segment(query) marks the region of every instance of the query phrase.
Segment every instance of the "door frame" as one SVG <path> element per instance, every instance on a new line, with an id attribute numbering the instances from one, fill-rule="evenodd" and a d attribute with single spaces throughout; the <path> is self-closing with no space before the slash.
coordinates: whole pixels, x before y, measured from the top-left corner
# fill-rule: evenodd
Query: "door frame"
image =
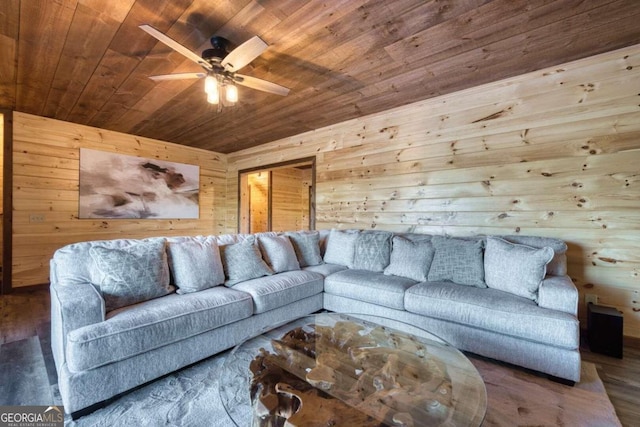
<path id="1" fill-rule="evenodd" d="M 4 121 L 3 148 L 3 202 L 2 237 L 3 250 L 2 261 L 2 284 L 0 288 L 0 294 L 9 294 L 12 290 L 12 220 L 13 207 L 12 203 L 13 187 L 13 171 L 12 152 L 13 142 L 12 138 L 13 132 L 13 114 L 12 110 L 0 109 Z"/>
<path id="2" fill-rule="evenodd" d="M 242 181 L 241 179 L 243 174 L 254 173 L 260 171 L 269 171 L 269 174 L 274 169 L 294 166 L 298 164 L 306 164 L 311 163 L 311 183 L 309 199 L 309 230 L 315 230 L 316 218 L 316 213 L 315 209 L 316 205 L 315 201 L 316 191 L 316 157 L 313 156 L 259 166 L 240 170 L 238 170 L 237 180 L 238 184 L 237 201 L 237 220 L 236 229 L 238 233 L 241 228 L 241 203 Z M 269 218 L 269 227 L 271 230 L 271 218 Z M 269 194 L 269 204 L 271 204 L 271 194 Z M 271 193 L 271 188 L 269 188 L 269 193 Z"/>

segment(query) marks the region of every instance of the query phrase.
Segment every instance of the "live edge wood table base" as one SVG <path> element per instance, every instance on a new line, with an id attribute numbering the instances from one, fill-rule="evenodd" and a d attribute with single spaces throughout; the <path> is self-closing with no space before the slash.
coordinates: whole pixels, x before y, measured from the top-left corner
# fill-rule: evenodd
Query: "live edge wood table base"
<path id="1" fill-rule="evenodd" d="M 235 423 L 242 426 L 445 426 L 479 426 L 486 412 L 486 392 L 484 384 L 476 369 L 462 353 L 436 337 L 417 328 L 387 319 L 367 316 L 322 313 L 302 318 L 248 340 L 238 346 L 228 355 L 223 368 L 220 391 L 223 405 Z"/>

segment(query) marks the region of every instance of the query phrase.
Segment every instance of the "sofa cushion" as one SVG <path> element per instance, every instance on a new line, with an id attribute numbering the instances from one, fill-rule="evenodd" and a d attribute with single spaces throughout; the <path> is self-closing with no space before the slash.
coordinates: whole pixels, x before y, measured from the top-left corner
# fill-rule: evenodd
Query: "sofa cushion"
<path id="1" fill-rule="evenodd" d="M 312 266 L 304 267 L 304 271 L 309 271 L 321 274 L 325 277 L 337 272 L 348 268 L 342 265 L 323 263 L 323 264 Z"/>
<path id="2" fill-rule="evenodd" d="M 550 247 L 554 252 L 554 256 L 551 262 L 547 266 L 547 274 L 557 276 L 563 276 L 567 274 L 567 270 L 566 253 L 568 248 L 566 242 L 560 239 L 540 236 L 503 235 L 505 236 L 496 236 L 512 243 L 522 244 L 536 248 Z"/>
<path id="3" fill-rule="evenodd" d="M 394 236 L 398 236 L 403 238 L 414 242 L 423 241 L 431 241 L 431 240 L 433 236 L 428 234 L 414 233 L 405 233 L 399 232 L 401 233 L 394 233 Z"/>
<path id="4" fill-rule="evenodd" d="M 384 270 L 384 274 L 404 277 L 412 279 L 416 281 L 426 281 L 435 251 L 429 239 L 412 241 L 400 236 L 394 236 L 392 242 L 392 248 L 389 265 Z"/>
<path id="5" fill-rule="evenodd" d="M 341 265 L 351 268 L 353 267 L 356 240 L 359 234 L 359 231 L 349 230 L 342 230 L 332 229 L 329 234 L 326 244 L 326 250 L 324 256 L 324 262 Z"/>
<path id="6" fill-rule="evenodd" d="M 289 237 L 294 248 L 300 267 L 312 266 L 322 264 L 323 260 L 320 253 L 319 234 L 316 230 L 312 232 L 289 232 L 284 234 Z"/>
<path id="7" fill-rule="evenodd" d="M 554 250 L 548 247 L 539 249 L 525 245 L 511 243 L 496 237 L 487 237 L 484 259 L 485 281 L 488 287 L 504 291 L 536 301 L 539 287 L 546 274 L 546 266 L 552 259 L 554 255 Z"/>
<path id="8" fill-rule="evenodd" d="M 485 288 L 484 275 L 483 250 L 484 240 L 471 240 L 445 237 L 441 236 L 434 236 L 431 240 L 435 248 L 435 252 L 428 275 L 429 282 L 446 281 L 453 282 L 457 284 L 473 286 Z"/>
<path id="9" fill-rule="evenodd" d="M 162 240 L 144 241 L 120 249 L 101 246 L 92 246 L 89 251 L 92 262 L 90 269 L 91 273 L 91 282 L 98 286 L 104 298 L 107 311 L 166 295 L 174 291 L 174 287 L 170 285 L 170 277 L 165 248 L 166 242 Z"/>
<path id="10" fill-rule="evenodd" d="M 258 241 L 263 258 L 275 273 L 294 270 L 299 270 L 300 266 L 293 247 L 288 237 L 286 236 L 259 236 Z"/>
<path id="11" fill-rule="evenodd" d="M 265 263 L 261 256 L 260 250 L 255 243 L 255 237 L 252 236 L 238 243 L 225 245 L 220 246 L 221 257 L 225 273 L 226 279 L 225 286 L 232 286 L 240 282 L 264 276 L 273 274 L 273 270 Z"/>
<path id="12" fill-rule="evenodd" d="M 319 274 L 308 271 L 289 271 L 265 277 L 245 281 L 234 286 L 233 289 L 248 293 L 253 299 L 254 314 L 263 313 L 320 293 L 323 291 L 323 277 Z"/>
<path id="13" fill-rule="evenodd" d="M 573 349 L 579 348 L 578 320 L 571 314 L 539 307 L 531 300 L 491 288 L 483 289 L 443 282 L 417 284 L 406 291 L 404 304 L 407 311 L 429 317 L 466 325 L 528 340 Z"/>
<path id="14" fill-rule="evenodd" d="M 179 242 L 171 241 L 168 242 L 168 256 L 170 269 L 173 279 L 174 284 L 178 287 L 177 294 L 184 294 L 204 290 L 224 283 L 225 277 L 218 246 L 212 237 L 203 241 L 195 239 L 187 239 Z"/>
<path id="15" fill-rule="evenodd" d="M 86 326 L 72 331 L 68 334 L 66 351 L 69 370 L 75 372 L 91 369 L 128 358 L 234 322 L 251 316 L 253 312 L 251 296 L 245 293 L 219 286 L 196 293 L 181 295 L 170 295 L 113 311 L 108 317 L 106 321 Z"/>
<path id="16" fill-rule="evenodd" d="M 391 243 L 392 233 L 381 231 L 365 231 L 359 233 L 355 241 L 354 258 L 352 268 L 357 269 L 367 270 L 375 272 L 381 272 L 389 265 L 391 249 Z"/>
<path id="17" fill-rule="evenodd" d="M 325 293 L 354 299 L 400 310 L 404 310 L 404 291 L 417 283 L 417 282 L 411 279 L 395 276 L 389 276 L 364 270 L 355 270 L 351 269 L 341 271 L 333 274 L 325 278 L 324 289 Z"/>

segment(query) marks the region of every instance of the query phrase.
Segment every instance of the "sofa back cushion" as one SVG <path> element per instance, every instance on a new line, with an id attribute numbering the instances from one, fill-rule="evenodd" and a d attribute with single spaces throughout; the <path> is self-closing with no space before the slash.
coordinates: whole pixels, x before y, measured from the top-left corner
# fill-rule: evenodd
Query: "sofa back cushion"
<path id="1" fill-rule="evenodd" d="M 324 256 L 324 262 L 333 264 L 342 265 L 353 269 L 353 266 L 356 240 L 360 232 L 356 230 L 342 230 L 332 229 L 326 241 L 326 250 Z"/>
<path id="2" fill-rule="evenodd" d="M 525 245 L 512 243 L 497 237 L 487 237 L 484 264 L 486 285 L 491 288 L 496 289 L 537 301 L 538 289 L 546 274 L 546 268 L 549 262 L 553 259 L 554 253 L 553 249 L 549 247 L 537 248 Z"/>
<path id="3" fill-rule="evenodd" d="M 258 237 L 258 242 L 263 258 L 275 273 L 295 270 L 299 270 L 300 266 L 294 249 L 288 236 L 267 236 L 263 235 Z"/>
<path id="4" fill-rule="evenodd" d="M 85 284 L 91 281 L 91 269 L 92 265 L 91 258 L 89 251 L 93 246 L 100 246 L 108 248 L 119 249 L 126 248 L 144 242 L 154 242 L 156 241 L 165 242 L 166 238 L 157 237 L 144 239 L 126 239 L 98 240 L 74 243 L 65 246 L 55 251 L 51 261 L 55 264 L 55 276 L 50 279 L 62 285 Z"/>
<path id="5" fill-rule="evenodd" d="M 567 266 L 566 253 L 568 248 L 566 242 L 560 239 L 548 237 L 536 236 L 506 235 L 501 236 L 496 236 L 512 243 L 523 244 L 535 248 L 541 248 L 548 247 L 552 249 L 554 253 L 554 256 L 547 266 L 547 274 L 555 276 L 563 276 L 567 275 Z"/>
<path id="6" fill-rule="evenodd" d="M 374 272 L 382 272 L 388 266 L 390 261 L 392 232 L 382 231 L 363 231 L 358 234 L 355 240 L 352 268 L 357 269 L 366 270 Z"/>
<path id="7" fill-rule="evenodd" d="M 433 236 L 431 240 L 435 249 L 435 254 L 428 275 L 428 280 L 433 282 L 442 281 L 447 281 L 459 284 L 486 288 L 484 276 L 483 247 L 485 242 L 481 239 L 466 239 L 452 238 L 440 236 Z"/>
<path id="8" fill-rule="evenodd" d="M 389 265 L 384 270 L 384 274 L 405 277 L 420 282 L 426 281 L 434 255 L 435 251 L 431 243 L 430 239 L 418 240 L 410 240 L 400 236 L 394 236 L 392 240 L 392 248 Z"/>
<path id="9" fill-rule="evenodd" d="M 300 267 L 305 267 L 319 265 L 323 263 L 323 260 L 320 253 L 319 234 L 317 231 L 302 231 L 298 232 L 288 232 L 284 234 L 290 239 Z"/>
<path id="10" fill-rule="evenodd" d="M 170 285 L 170 278 L 164 239 L 156 241 L 144 241 L 121 248 L 96 245 L 89 249 L 91 263 L 90 270 L 91 282 L 98 286 L 105 301 L 106 312 L 119 308 L 166 295 L 172 292 L 175 288 Z"/>
<path id="11" fill-rule="evenodd" d="M 184 294 L 199 291 L 223 284 L 225 280 L 225 276 L 218 246 L 213 235 L 206 238 L 188 238 L 181 241 L 168 241 L 168 259 L 173 282 L 178 287 L 177 294 Z"/>
<path id="12" fill-rule="evenodd" d="M 225 286 L 230 286 L 243 281 L 273 274 L 273 270 L 266 264 L 262 258 L 254 236 L 249 236 L 242 242 L 220 246 L 221 257 L 226 278 Z"/>

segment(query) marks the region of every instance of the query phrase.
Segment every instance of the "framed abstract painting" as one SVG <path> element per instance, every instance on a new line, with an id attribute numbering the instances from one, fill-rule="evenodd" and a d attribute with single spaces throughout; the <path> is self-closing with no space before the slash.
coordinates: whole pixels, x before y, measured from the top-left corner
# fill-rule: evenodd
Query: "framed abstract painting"
<path id="1" fill-rule="evenodd" d="M 80 153 L 79 197 L 79 219 L 98 218 L 195 219 L 199 218 L 199 166 L 158 160 L 81 148 Z"/>

